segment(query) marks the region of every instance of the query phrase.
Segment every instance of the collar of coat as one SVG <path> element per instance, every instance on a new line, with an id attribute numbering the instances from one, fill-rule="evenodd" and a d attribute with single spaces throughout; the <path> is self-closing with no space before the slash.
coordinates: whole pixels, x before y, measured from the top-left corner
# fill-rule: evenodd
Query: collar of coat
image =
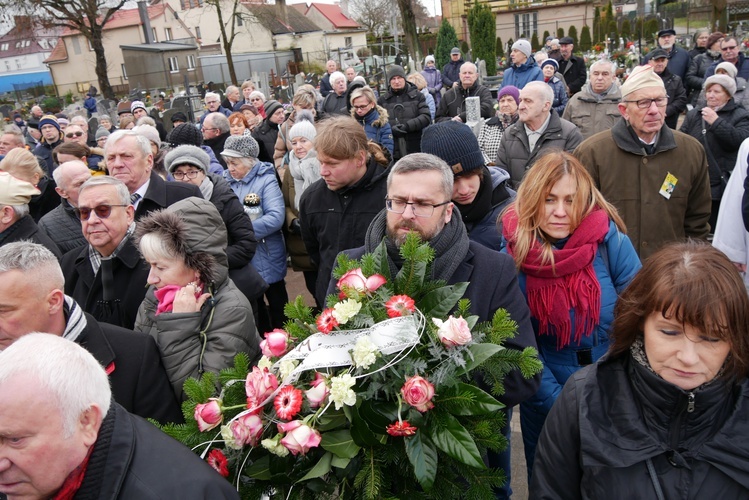
<path id="1" fill-rule="evenodd" d="M 642 156 L 648 156 L 641 142 L 634 131 L 629 125 L 628 121 L 623 119 L 617 121 L 611 129 L 612 138 L 618 147 L 626 152 Z M 660 131 L 657 141 L 654 155 L 666 151 L 676 148 L 676 144 L 673 131 L 664 123 Z"/>

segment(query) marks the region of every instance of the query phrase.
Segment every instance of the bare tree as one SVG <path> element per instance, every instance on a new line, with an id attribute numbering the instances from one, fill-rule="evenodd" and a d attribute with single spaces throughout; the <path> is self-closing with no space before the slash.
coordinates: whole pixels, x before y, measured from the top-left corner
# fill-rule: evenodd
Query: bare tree
<path id="1" fill-rule="evenodd" d="M 421 57 L 419 49 L 417 29 L 412 0 L 397 0 L 401 15 L 401 19 L 407 48 L 414 61 L 417 71 L 421 71 Z"/>
<path id="2" fill-rule="evenodd" d="M 241 17 L 248 17 L 248 14 L 240 12 L 240 0 L 232 0 L 228 2 L 220 0 L 205 0 L 204 4 L 215 9 L 220 32 L 221 42 L 227 62 L 231 83 L 235 85 L 237 84 L 236 72 L 232 55 L 232 45 L 237 34 L 237 20 Z"/>
<path id="3" fill-rule="evenodd" d="M 122 8 L 127 0 L 0 0 L 0 9 L 24 14 L 39 19 L 45 26 L 68 28 L 79 31 L 90 43 L 95 55 L 95 70 L 101 93 L 109 99 L 114 99 L 114 93 L 108 78 L 106 57 L 103 44 L 103 29 L 115 13 Z"/>
<path id="4" fill-rule="evenodd" d="M 376 36 L 381 34 L 390 23 L 391 9 L 391 4 L 390 0 L 351 0 L 349 4 L 349 8 L 354 19 L 360 24 L 366 28 L 369 33 Z"/>

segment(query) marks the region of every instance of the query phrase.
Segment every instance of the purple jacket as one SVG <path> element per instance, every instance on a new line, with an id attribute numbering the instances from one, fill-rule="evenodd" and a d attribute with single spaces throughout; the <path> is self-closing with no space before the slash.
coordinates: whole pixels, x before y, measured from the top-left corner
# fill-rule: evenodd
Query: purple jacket
<path id="1" fill-rule="evenodd" d="M 435 105 L 439 105 L 440 98 L 441 98 L 442 78 L 441 72 L 435 67 L 425 67 L 421 74 L 425 79 L 427 83 L 427 87 L 430 93 L 433 97 L 435 101 Z"/>

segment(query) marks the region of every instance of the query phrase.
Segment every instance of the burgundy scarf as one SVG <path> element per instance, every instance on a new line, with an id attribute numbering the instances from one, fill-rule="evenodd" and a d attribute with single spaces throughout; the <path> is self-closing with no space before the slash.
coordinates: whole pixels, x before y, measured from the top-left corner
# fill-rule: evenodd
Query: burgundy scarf
<path id="1" fill-rule="evenodd" d="M 580 225 L 576 228 L 563 248 L 553 250 L 555 266 L 553 271 L 550 263 L 541 265 L 542 248 L 538 240 L 534 243 L 520 269 L 526 274 L 526 294 L 531 314 L 539 321 L 539 335 L 557 335 L 557 350 L 570 344 L 571 330 L 570 309 L 575 313 L 575 342 L 579 342 L 583 335 L 588 336 L 599 323 L 601 300 L 601 289 L 592 264 L 597 251 L 598 244 L 602 242 L 609 230 L 609 217 L 602 209 L 596 209 L 581 221 Z M 517 226 L 517 216 L 513 206 L 503 218 L 503 235 L 508 242 L 507 249 L 510 256 L 514 255 L 515 247 L 515 233 Z"/>

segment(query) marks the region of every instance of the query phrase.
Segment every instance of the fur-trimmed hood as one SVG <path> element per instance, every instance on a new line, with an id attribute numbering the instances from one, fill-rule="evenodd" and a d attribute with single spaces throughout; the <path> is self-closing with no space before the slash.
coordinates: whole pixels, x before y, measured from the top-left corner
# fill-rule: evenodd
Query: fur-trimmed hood
<path id="1" fill-rule="evenodd" d="M 177 257 L 183 259 L 187 267 L 198 271 L 204 284 L 215 284 L 218 288 L 228 277 L 228 261 L 226 256 L 227 240 L 227 232 L 218 210 L 210 201 L 195 197 L 190 197 L 161 210 L 152 213 L 140 220 L 136 228 L 136 245 L 140 246 L 140 239 L 146 234 L 155 233 L 163 238 L 168 249 Z"/>
<path id="2" fill-rule="evenodd" d="M 375 113 L 371 113 L 362 117 L 358 116 L 353 108 L 350 111 L 351 116 L 356 120 L 361 123 L 365 123 L 377 127 L 381 127 L 388 123 L 389 116 L 387 110 L 381 106 L 376 105 L 375 111 L 378 117 L 374 117 Z"/>

